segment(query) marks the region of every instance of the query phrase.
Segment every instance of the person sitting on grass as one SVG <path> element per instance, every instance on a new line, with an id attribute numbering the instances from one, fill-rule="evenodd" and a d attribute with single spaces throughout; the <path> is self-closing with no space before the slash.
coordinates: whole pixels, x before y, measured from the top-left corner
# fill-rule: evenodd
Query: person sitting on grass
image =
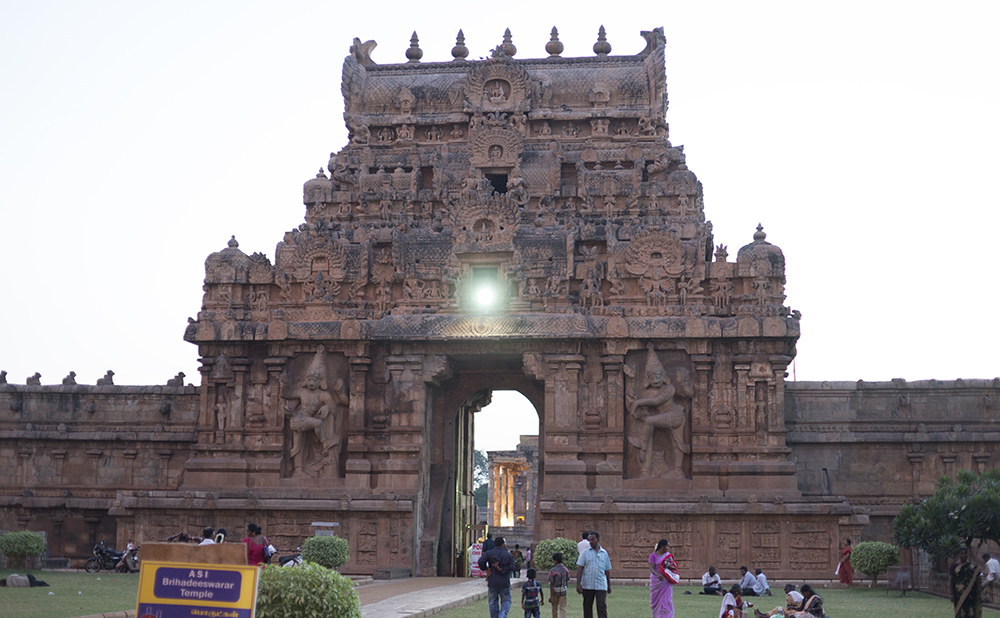
<path id="1" fill-rule="evenodd" d="M 702 577 L 703 592 L 699 593 L 705 595 L 723 595 L 721 581 L 721 579 L 717 572 L 715 565 L 709 567 L 709 570 Z"/>
<path id="2" fill-rule="evenodd" d="M 541 586 L 536 580 L 536 570 L 532 568 L 527 568 L 527 580 L 522 587 L 522 596 L 521 605 L 524 612 L 524 618 L 540 618 L 540 606 L 544 605 L 543 591 Z"/>
<path id="3" fill-rule="evenodd" d="M 742 599 L 742 589 L 738 583 L 733 585 L 723 599 L 719 615 L 719 618 L 743 618 L 743 610 L 754 606 L 752 603 L 744 603 Z"/>
<path id="4" fill-rule="evenodd" d="M 813 590 L 811 586 L 807 584 L 803 584 L 801 588 L 801 592 L 803 596 L 802 606 L 802 610 L 790 615 L 796 618 L 823 618 L 825 615 L 822 599 Z"/>
<path id="5" fill-rule="evenodd" d="M 786 584 L 784 588 L 786 595 L 786 607 L 778 606 L 766 614 L 760 611 L 755 609 L 755 618 L 764 618 L 777 615 L 780 616 L 790 616 L 802 608 L 803 595 L 795 590 L 795 585 L 791 584 Z"/>

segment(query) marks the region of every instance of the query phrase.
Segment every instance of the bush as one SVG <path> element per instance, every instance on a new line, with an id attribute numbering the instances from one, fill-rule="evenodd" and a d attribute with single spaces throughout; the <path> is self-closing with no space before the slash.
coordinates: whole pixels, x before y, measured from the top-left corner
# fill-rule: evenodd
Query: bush
<path id="1" fill-rule="evenodd" d="M 285 568 L 274 565 L 267 565 L 261 573 L 255 614 L 260 618 L 361 618 L 360 602 L 352 582 L 346 577 L 319 564 L 305 562 L 297 567 Z M 319 538 L 336 538 L 332 537 L 314 537 Z"/>
<path id="2" fill-rule="evenodd" d="M 331 536 L 317 536 L 307 539 L 302 546 L 302 560 L 308 562 L 313 562 L 328 568 L 337 568 L 347 563 L 349 559 L 349 546 L 347 540 L 339 537 Z"/>
<path id="3" fill-rule="evenodd" d="M 544 540 L 539 543 L 533 555 L 533 559 L 538 570 L 548 572 L 555 564 L 552 558 L 554 553 L 561 552 L 563 559 L 563 563 L 570 571 L 574 571 L 578 555 L 578 544 L 570 539 L 562 538 Z"/>
<path id="4" fill-rule="evenodd" d="M 17 563 L 23 562 L 26 558 L 41 555 L 45 549 L 45 539 L 42 535 L 35 532 L 27 531 L 19 531 L 15 532 L 9 532 L 0 536 L 0 551 L 10 562 Z"/>
<path id="5" fill-rule="evenodd" d="M 898 565 L 900 560 L 898 547 L 884 542 L 862 542 L 854 546 L 849 560 L 852 567 L 856 570 L 868 575 L 872 581 L 870 586 L 875 586 L 879 574 L 887 572 L 888 567 Z"/>

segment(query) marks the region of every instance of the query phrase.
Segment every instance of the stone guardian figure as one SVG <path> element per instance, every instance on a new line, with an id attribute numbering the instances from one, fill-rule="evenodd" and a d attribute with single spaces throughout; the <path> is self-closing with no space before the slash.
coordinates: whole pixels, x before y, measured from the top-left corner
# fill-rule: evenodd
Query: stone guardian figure
<path id="1" fill-rule="evenodd" d="M 684 454 L 689 453 L 691 448 L 684 442 L 684 432 L 687 420 L 686 402 L 694 395 L 686 370 L 678 369 L 674 384 L 669 379 L 651 344 L 648 349 L 644 378 L 645 390 L 632 404 L 631 413 L 638 423 L 640 434 L 629 437 L 629 444 L 637 449 L 643 478 L 651 476 L 654 457 L 654 440 L 657 430 L 665 431 L 669 434 L 672 453 L 668 459 L 666 451 L 663 456 L 670 469 L 666 476 L 679 478 L 684 476 L 682 467 Z"/>
<path id="2" fill-rule="evenodd" d="M 312 475 L 321 468 L 325 459 L 332 454 L 331 460 L 338 461 L 341 438 L 336 432 L 337 421 L 336 406 L 341 405 L 346 406 L 350 402 L 343 392 L 343 380 L 336 380 L 333 389 L 328 389 L 325 346 L 320 345 L 307 369 L 304 381 L 298 388 L 289 389 L 284 375 L 281 382 L 284 414 L 290 418 L 289 422 L 292 433 L 292 444 L 289 456 L 293 466 L 293 475 Z M 313 435 L 319 441 L 319 449 L 311 449 L 309 442 Z"/>

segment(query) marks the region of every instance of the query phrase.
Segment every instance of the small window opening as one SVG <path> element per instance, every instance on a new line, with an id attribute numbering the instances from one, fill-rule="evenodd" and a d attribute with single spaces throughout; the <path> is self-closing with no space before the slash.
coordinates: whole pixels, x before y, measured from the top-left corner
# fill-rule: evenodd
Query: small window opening
<path id="1" fill-rule="evenodd" d="M 508 174 L 486 174 L 486 177 L 490 182 L 495 192 L 501 194 L 506 194 L 507 192 Z"/>

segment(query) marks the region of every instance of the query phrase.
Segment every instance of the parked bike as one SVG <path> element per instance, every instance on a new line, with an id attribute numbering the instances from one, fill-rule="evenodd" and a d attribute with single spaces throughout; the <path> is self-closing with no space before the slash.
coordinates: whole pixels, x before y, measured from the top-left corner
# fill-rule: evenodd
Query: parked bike
<path id="1" fill-rule="evenodd" d="M 116 566 L 117 571 L 123 573 L 131 573 L 138 572 L 139 568 L 139 555 L 138 557 L 139 546 L 132 543 L 130 538 L 126 549 Z"/>
<path id="2" fill-rule="evenodd" d="M 296 566 L 302 564 L 301 549 L 297 547 L 293 555 L 279 557 L 278 562 L 279 566 L 285 567 L 290 566 Z"/>
<path id="3" fill-rule="evenodd" d="M 116 570 L 118 562 L 122 559 L 124 552 L 119 552 L 109 547 L 107 547 L 102 539 L 93 549 L 94 557 L 89 558 L 85 565 L 85 570 L 90 573 L 96 573 L 103 569 L 108 571 L 112 571 Z"/>

